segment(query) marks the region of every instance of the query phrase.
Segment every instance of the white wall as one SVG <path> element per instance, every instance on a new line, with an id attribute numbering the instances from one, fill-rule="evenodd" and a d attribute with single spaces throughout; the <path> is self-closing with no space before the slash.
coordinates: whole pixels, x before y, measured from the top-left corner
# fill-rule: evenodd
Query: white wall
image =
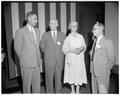
<path id="1" fill-rule="evenodd" d="M 116 2 L 117 3 L 112 3 L 108 2 L 110 3 L 105 3 L 105 36 L 108 38 L 112 39 L 113 41 L 115 51 L 116 61 L 116 62 L 114 63 L 119 64 L 119 60 L 118 62 L 119 58 L 118 56 L 119 54 L 119 50 L 118 52 L 119 46 L 119 41 L 118 43 L 119 39 L 119 35 L 118 24 L 118 3 Z"/>

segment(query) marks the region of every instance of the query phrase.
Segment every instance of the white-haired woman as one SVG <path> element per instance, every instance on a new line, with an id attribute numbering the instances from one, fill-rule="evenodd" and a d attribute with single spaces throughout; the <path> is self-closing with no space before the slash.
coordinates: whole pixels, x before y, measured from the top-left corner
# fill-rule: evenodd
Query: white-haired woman
<path id="1" fill-rule="evenodd" d="M 65 39 L 62 50 L 63 50 L 64 54 L 66 55 L 65 62 L 64 78 L 64 83 L 69 83 L 71 86 L 71 93 L 79 93 L 80 86 L 84 83 L 86 84 L 87 82 L 86 70 L 85 65 L 84 57 L 84 53 L 86 49 L 86 46 L 84 38 L 81 34 L 77 33 L 78 25 L 79 24 L 75 21 L 71 21 L 69 25 L 69 27 L 71 31 L 71 32 L 67 38 Z M 76 86 L 76 90 L 75 92 L 75 88 Z"/>

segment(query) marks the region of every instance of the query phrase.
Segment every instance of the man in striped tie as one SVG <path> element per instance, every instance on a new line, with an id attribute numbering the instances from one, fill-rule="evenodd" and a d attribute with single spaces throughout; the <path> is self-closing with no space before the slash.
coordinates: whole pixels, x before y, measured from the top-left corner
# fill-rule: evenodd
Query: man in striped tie
<path id="1" fill-rule="evenodd" d="M 36 26 L 37 21 L 37 17 L 36 14 L 30 11 L 31 12 L 28 12 L 26 16 L 27 20 L 27 25 L 17 31 L 15 35 L 15 41 L 14 45 L 15 49 L 20 61 L 21 70 L 21 74 L 23 83 L 23 93 L 31 93 L 29 92 L 36 93 L 40 93 L 40 74 L 41 60 L 41 56 L 39 48 L 40 38 L 40 32 L 37 28 L 33 27 Z M 31 88 L 32 86 L 32 90 L 31 92 Z"/>
<path id="2" fill-rule="evenodd" d="M 64 33 L 57 30 L 58 24 L 58 23 L 57 19 L 51 19 L 49 24 L 50 28 L 50 31 L 47 32 L 43 34 L 41 41 L 41 49 L 44 54 L 45 67 L 45 71 L 46 85 L 46 89 L 47 93 L 52 93 L 57 92 L 55 93 L 60 93 L 61 87 L 62 72 L 63 68 L 64 55 L 62 51 L 62 46 L 65 38 L 65 34 Z M 55 92 L 54 89 L 54 85 L 53 87 L 54 82 L 53 81 L 55 78 Z"/>

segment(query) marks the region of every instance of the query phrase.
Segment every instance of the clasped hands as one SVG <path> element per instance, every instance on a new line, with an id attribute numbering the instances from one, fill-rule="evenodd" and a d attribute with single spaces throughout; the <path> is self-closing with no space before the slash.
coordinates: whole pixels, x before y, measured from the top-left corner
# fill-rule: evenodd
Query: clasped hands
<path id="1" fill-rule="evenodd" d="M 77 55 L 81 53 L 85 48 L 86 47 L 82 46 L 81 47 L 73 49 L 70 50 L 71 53 L 77 54 Z"/>

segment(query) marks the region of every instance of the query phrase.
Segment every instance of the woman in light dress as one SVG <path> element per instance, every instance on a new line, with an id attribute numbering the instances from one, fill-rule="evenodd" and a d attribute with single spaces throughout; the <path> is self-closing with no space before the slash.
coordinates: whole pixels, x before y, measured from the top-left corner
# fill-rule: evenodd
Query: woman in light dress
<path id="1" fill-rule="evenodd" d="M 64 54 L 66 55 L 65 62 L 64 78 L 64 83 L 69 83 L 71 86 L 71 93 L 79 93 L 80 86 L 84 83 L 85 84 L 87 84 L 87 80 L 86 71 L 84 57 L 84 53 L 86 49 L 86 46 L 85 41 L 82 35 L 78 33 L 77 34 L 78 23 L 76 21 L 72 21 L 71 23 L 70 21 L 69 27 L 71 31 L 71 32 L 65 40 L 63 46 L 62 51 L 63 49 Z M 76 91 L 75 89 L 76 86 Z"/>

